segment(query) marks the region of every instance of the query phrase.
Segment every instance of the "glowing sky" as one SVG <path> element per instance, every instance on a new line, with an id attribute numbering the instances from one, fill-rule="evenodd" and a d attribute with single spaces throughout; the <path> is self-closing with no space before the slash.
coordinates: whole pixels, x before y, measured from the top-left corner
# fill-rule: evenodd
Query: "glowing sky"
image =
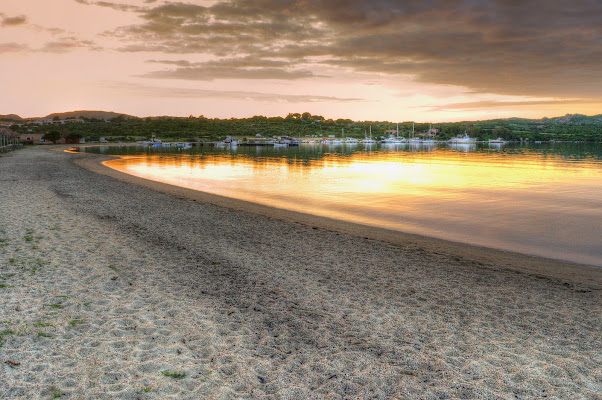
<path id="1" fill-rule="evenodd" d="M 114 111 L 140 116 L 160 115 L 224 117 L 271 116 L 307 111 L 330 118 L 350 118 L 355 120 L 426 121 L 451 121 L 515 116 L 536 117 L 562 115 L 568 113 L 600 114 L 602 107 L 602 3 L 598 0 L 328 0 L 282 0 L 196 1 L 125 0 L 117 2 L 89 0 L 0 0 L 0 71 L 1 81 L 0 114 L 16 113 L 24 117 L 41 116 L 54 112 L 84 109 Z"/>

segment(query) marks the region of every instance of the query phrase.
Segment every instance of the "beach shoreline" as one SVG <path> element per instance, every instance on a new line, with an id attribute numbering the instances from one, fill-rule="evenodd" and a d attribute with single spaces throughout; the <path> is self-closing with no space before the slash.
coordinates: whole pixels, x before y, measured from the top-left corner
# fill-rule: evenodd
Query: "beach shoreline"
<path id="1" fill-rule="evenodd" d="M 561 279 L 580 285 L 584 285 L 597 289 L 602 289 L 602 268 L 595 266 L 497 249 L 388 229 L 354 223 L 265 205 L 186 188 L 146 179 L 119 171 L 106 165 L 106 161 L 122 157 L 85 153 L 90 157 L 77 159 L 75 163 L 93 172 L 112 177 L 121 181 L 149 188 L 158 191 L 194 201 L 205 202 L 234 210 L 252 213 L 285 221 L 313 226 L 369 239 L 381 241 L 401 246 L 417 246 L 425 251 L 436 252 L 450 256 L 459 257 L 482 266 L 495 265 L 521 272 L 536 274 Z"/>
<path id="2" fill-rule="evenodd" d="M 53 398 L 96 399 L 269 399 L 458 398 L 462 399 L 553 398 L 602 398 L 602 339 L 598 331 L 602 323 L 601 269 L 341 222 L 230 199 L 137 178 L 100 164 L 107 156 L 63 152 L 68 146 L 27 147 L 0 157 L 0 375 L 0 397 L 10 399 Z"/>

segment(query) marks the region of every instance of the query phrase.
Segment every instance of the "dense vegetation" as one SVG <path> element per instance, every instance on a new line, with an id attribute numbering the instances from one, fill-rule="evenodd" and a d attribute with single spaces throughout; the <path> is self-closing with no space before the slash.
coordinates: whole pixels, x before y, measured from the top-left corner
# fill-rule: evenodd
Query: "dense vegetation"
<path id="1" fill-rule="evenodd" d="M 161 139 L 194 141 L 222 139 L 227 136 L 236 136 L 252 138 L 259 134 L 264 137 L 279 136 L 326 136 L 331 135 L 362 138 L 372 129 L 373 137 L 385 136 L 385 131 L 398 128 L 396 123 L 381 121 L 353 121 L 346 119 L 333 120 L 307 113 L 291 113 L 286 118 L 258 116 L 241 119 L 210 119 L 202 116 L 185 118 L 167 117 L 139 118 L 122 115 L 109 120 L 81 117 L 64 124 L 42 125 L 35 125 L 23 120 L 17 121 L 23 125 L 11 127 L 22 134 L 28 132 L 54 134 L 58 132 L 64 137 L 84 137 L 89 141 L 95 141 L 103 137 L 110 140 L 137 140 L 150 138 L 154 135 Z M 439 130 L 437 138 L 443 140 L 467 132 L 480 140 L 501 137 L 507 140 L 527 139 L 532 140 L 602 141 L 602 116 L 569 115 L 563 117 L 537 119 L 539 120 L 518 118 L 433 124 L 433 128 Z M 412 129 L 412 122 L 399 123 L 400 134 L 407 137 Z M 415 134 L 429 131 L 429 123 L 415 123 Z M 13 119 L 0 117 L 2 119 L 17 122 Z M 59 117 L 55 115 L 53 120 L 58 121 Z"/>

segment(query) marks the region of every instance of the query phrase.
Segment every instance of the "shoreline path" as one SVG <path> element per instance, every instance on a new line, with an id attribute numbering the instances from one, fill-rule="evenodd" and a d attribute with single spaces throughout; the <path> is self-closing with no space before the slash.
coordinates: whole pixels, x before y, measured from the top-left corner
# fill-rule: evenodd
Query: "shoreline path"
<path id="1" fill-rule="evenodd" d="M 125 177 L 115 179 L 117 172 L 93 173 L 89 164 L 99 165 L 100 156 L 65 153 L 49 146 L 24 149 L 0 156 L 0 399 L 70 398 L 77 399 L 269 399 L 516 398 L 602 399 L 602 270 L 468 246 L 402 236 L 392 243 L 379 239 L 382 232 L 354 234 L 352 228 L 338 228 L 326 220 L 284 220 L 212 203 Z"/>

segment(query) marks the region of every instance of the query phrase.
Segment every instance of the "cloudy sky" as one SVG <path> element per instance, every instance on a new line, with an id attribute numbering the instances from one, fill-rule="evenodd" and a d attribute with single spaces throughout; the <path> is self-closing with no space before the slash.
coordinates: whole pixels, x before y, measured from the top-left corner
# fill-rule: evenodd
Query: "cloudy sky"
<path id="1" fill-rule="evenodd" d="M 222 117 L 274 116 L 307 111 L 330 118 L 350 118 L 355 120 L 426 121 L 451 121 L 515 116 L 538 117 L 571 113 L 602 114 L 602 0 L 240 0 L 236 1 L 86 0 L 0 0 L 0 75 L 1 79 L 0 114 L 15 113 L 25 117 L 79 109 L 116 111 L 141 116 L 162 115 Z"/>

